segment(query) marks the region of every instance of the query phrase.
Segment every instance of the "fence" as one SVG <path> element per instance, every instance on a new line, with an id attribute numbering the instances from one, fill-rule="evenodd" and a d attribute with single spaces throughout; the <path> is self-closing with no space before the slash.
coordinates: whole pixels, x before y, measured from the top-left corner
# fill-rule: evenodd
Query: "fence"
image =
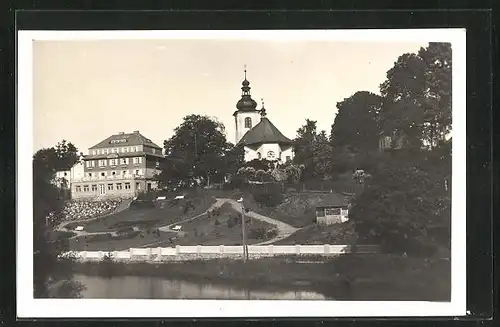
<path id="1" fill-rule="evenodd" d="M 108 256 L 115 260 L 149 260 L 154 258 L 160 260 L 163 258 L 168 259 L 187 260 L 207 258 L 222 257 L 240 256 L 244 253 L 242 246 L 203 246 L 200 245 L 196 246 L 180 246 L 164 248 L 132 248 L 128 250 L 120 251 L 79 251 L 66 253 L 66 255 L 71 254 L 77 259 L 84 261 L 89 261 L 102 260 Z M 248 255 L 259 256 L 288 255 L 337 255 L 351 253 L 351 246 L 347 245 L 248 245 Z M 375 253 L 379 251 L 378 245 L 358 245 L 356 248 L 356 253 Z"/>

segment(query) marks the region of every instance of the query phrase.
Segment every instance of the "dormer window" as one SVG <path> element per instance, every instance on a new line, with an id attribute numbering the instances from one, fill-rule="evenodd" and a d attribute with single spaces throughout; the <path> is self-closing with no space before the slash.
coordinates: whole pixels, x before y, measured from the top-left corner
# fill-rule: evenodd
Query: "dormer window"
<path id="1" fill-rule="evenodd" d="M 250 117 L 246 117 L 244 123 L 245 121 L 245 128 L 252 128 L 252 121 Z"/>

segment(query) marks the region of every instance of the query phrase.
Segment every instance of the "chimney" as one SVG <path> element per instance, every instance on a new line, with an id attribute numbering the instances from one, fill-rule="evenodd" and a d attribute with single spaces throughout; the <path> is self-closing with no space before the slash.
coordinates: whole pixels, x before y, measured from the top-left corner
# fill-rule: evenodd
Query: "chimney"
<path id="1" fill-rule="evenodd" d="M 135 130 L 137 131 L 133 131 L 134 134 L 139 134 L 139 130 Z"/>

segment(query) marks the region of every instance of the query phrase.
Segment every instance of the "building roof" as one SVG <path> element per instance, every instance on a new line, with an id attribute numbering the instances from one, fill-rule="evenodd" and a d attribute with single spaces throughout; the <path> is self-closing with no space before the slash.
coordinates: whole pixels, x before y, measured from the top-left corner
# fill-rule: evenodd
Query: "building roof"
<path id="1" fill-rule="evenodd" d="M 158 149 L 162 149 L 160 147 L 144 136 L 137 131 L 132 132 L 134 133 L 123 133 L 123 132 L 113 135 L 112 135 L 99 143 L 88 149 L 96 149 L 114 147 L 132 146 L 143 145 Z"/>
<path id="2" fill-rule="evenodd" d="M 240 145 L 250 145 L 267 143 L 290 144 L 294 143 L 290 139 L 283 135 L 271 122 L 266 116 L 261 118 L 260 122 L 256 125 L 244 135 L 238 143 Z"/>
<path id="3" fill-rule="evenodd" d="M 343 207 L 348 205 L 348 202 L 345 196 L 342 195 L 337 193 L 330 193 L 326 194 L 323 194 L 319 196 L 319 200 L 316 205 L 316 207 Z"/>

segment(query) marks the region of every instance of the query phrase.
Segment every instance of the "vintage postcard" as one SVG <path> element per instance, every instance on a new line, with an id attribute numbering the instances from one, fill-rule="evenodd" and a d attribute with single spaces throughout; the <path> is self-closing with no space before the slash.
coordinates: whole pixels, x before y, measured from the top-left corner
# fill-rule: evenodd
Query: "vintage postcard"
<path id="1" fill-rule="evenodd" d="M 205 317 L 436 316 L 465 314 L 465 227 L 466 223 L 465 178 L 465 30 L 456 29 L 403 30 L 131 31 L 18 31 L 18 195 L 26 200 L 18 203 L 18 317 Z"/>

